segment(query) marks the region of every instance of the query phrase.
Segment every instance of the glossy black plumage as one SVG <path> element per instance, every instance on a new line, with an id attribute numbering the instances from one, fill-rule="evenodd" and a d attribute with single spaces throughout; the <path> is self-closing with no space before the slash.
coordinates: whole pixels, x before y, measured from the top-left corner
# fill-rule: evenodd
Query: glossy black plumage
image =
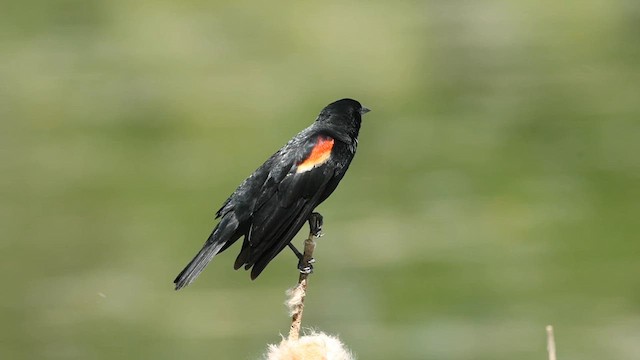
<path id="1" fill-rule="evenodd" d="M 225 250 L 240 238 L 245 237 L 233 268 L 251 269 L 251 278 L 255 279 L 273 258 L 284 249 L 303 226 L 314 209 L 333 192 L 347 170 L 355 154 L 362 115 L 369 110 L 353 99 L 342 99 L 330 104 L 323 109 L 313 124 L 299 133 L 273 155 L 241 184 L 225 202 L 216 215 L 220 220 L 201 250 L 177 277 L 174 281 L 177 290 L 191 283 L 203 270 L 215 255 Z"/>

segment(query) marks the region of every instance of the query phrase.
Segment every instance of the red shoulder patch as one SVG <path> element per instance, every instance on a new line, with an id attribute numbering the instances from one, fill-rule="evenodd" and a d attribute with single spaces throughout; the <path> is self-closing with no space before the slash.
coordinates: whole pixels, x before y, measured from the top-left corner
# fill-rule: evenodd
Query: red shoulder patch
<path id="1" fill-rule="evenodd" d="M 325 137 L 319 136 L 317 141 L 308 157 L 302 161 L 297 164 L 296 173 L 306 172 L 324 163 L 329 159 L 334 143 L 334 139 L 329 137 Z"/>

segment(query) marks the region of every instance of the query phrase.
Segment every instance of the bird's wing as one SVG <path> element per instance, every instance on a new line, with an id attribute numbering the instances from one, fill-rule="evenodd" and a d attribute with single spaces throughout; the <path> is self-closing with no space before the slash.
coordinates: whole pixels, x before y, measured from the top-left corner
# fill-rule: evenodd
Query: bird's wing
<path id="1" fill-rule="evenodd" d="M 326 135 L 315 134 L 294 147 L 299 150 L 295 153 L 282 154 L 278 159 L 280 164 L 274 164 L 270 173 L 263 185 L 253 211 L 250 228 L 234 267 L 238 268 L 244 265 L 247 269 L 253 266 L 252 278 L 256 277 L 264 268 L 291 240 L 304 224 L 310 214 L 319 203 L 327 184 L 333 176 L 335 171 L 330 160 L 334 144 L 334 139 Z"/>

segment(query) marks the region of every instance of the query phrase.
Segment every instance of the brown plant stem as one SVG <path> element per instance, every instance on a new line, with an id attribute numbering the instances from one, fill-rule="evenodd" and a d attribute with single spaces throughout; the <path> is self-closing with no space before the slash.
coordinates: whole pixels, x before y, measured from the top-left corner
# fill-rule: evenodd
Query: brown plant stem
<path id="1" fill-rule="evenodd" d="M 289 341 L 296 341 L 299 337 L 300 331 L 308 280 L 311 271 L 301 271 L 300 272 L 298 283 L 295 288 L 291 291 L 290 296 L 289 305 L 292 316 L 292 322 L 288 338 Z M 315 240 L 321 236 L 321 231 L 323 223 L 323 217 L 318 213 L 312 213 L 309 219 L 310 231 L 309 237 L 304 242 L 304 250 L 302 259 L 299 265 L 301 269 L 312 269 L 312 264 L 313 254 L 315 247 Z"/>

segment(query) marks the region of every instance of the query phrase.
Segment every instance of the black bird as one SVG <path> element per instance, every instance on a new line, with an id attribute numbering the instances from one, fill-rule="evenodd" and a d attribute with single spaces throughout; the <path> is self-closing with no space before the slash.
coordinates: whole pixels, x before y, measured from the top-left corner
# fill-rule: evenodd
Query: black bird
<path id="1" fill-rule="evenodd" d="M 355 154 L 362 115 L 370 111 L 356 100 L 342 99 L 330 104 L 323 109 L 313 124 L 300 132 L 241 183 L 216 214 L 221 219 L 199 252 L 174 280 L 176 291 L 192 283 L 216 254 L 225 250 L 244 235 L 244 242 L 233 266 L 236 270 L 243 266 L 247 270 L 251 268 L 251 280 L 257 278 L 271 260 L 289 245 L 300 258 L 299 253 L 290 242 L 309 218 L 315 208 L 333 192 L 345 174 Z"/>

